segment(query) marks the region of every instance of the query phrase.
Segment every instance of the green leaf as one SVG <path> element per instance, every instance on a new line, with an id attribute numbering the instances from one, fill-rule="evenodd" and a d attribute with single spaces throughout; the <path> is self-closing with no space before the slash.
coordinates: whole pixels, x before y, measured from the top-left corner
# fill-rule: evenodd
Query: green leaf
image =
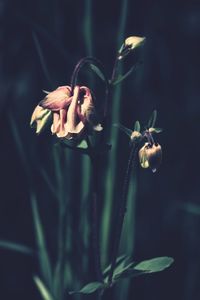
<path id="1" fill-rule="evenodd" d="M 92 64 L 90 64 L 91 69 L 93 70 L 102 81 L 106 81 L 105 77 L 103 73 L 101 71 L 96 65 Z"/>
<path id="2" fill-rule="evenodd" d="M 144 274 L 148 274 L 162 271 L 167 268 L 173 263 L 174 259 L 170 257 L 158 257 L 148 260 L 142 261 L 142 262 L 130 265 L 130 267 L 127 266 L 121 273 L 116 274 L 116 277 L 115 275 L 114 280 L 118 280 L 123 278 L 136 277 Z"/>
<path id="3" fill-rule="evenodd" d="M 93 293 L 98 290 L 103 289 L 105 286 L 105 284 L 101 282 L 92 282 L 84 286 L 81 290 L 77 291 L 70 291 L 69 294 L 89 294 Z"/>
<path id="4" fill-rule="evenodd" d="M 149 121 L 148 122 L 148 128 L 152 128 L 153 127 L 154 128 L 156 122 L 157 116 L 157 112 L 155 109 L 150 117 Z"/>
<path id="5" fill-rule="evenodd" d="M 164 130 L 161 128 L 151 128 L 153 127 L 149 128 L 149 132 L 152 133 L 160 133 Z"/>
<path id="6" fill-rule="evenodd" d="M 121 272 L 117 274 L 115 274 L 114 279 L 114 281 L 119 281 L 117 280 L 133 277 L 137 277 L 141 275 L 146 274 L 146 272 L 144 272 L 138 271 L 132 268 L 128 269 L 126 269 Z"/>
<path id="7" fill-rule="evenodd" d="M 130 137 L 131 137 L 132 132 L 133 131 L 120 124 L 115 123 L 115 124 L 112 125 L 115 127 L 116 127 L 122 131 Z"/>
<path id="8" fill-rule="evenodd" d="M 116 278 L 125 272 L 125 271 L 130 269 L 134 266 L 135 262 L 132 262 L 127 265 L 123 264 L 119 267 L 120 268 L 115 269 L 113 276 L 114 274 L 114 278 Z"/>
<path id="9" fill-rule="evenodd" d="M 45 285 L 40 279 L 39 277 L 35 276 L 33 278 L 36 285 L 41 295 L 44 300 L 54 300 L 54 298 L 51 294 L 50 292 Z"/>
<path id="10" fill-rule="evenodd" d="M 134 266 L 134 269 L 140 271 L 144 271 L 150 273 L 155 272 L 159 272 L 165 269 L 171 265 L 173 263 L 174 259 L 170 257 L 157 257 L 152 259 L 143 261 Z"/>
<path id="11" fill-rule="evenodd" d="M 124 80 L 132 73 L 135 68 L 135 66 L 133 66 L 130 70 L 123 75 L 119 75 L 115 81 L 111 83 L 113 84 L 111 85 L 116 85 L 120 83 Z"/>
<path id="12" fill-rule="evenodd" d="M 83 149 L 87 149 L 88 147 L 86 140 L 82 140 L 77 146 L 78 148 Z"/>
<path id="13" fill-rule="evenodd" d="M 59 146 L 63 148 L 68 148 L 72 150 L 81 154 L 88 155 L 88 149 L 82 147 L 72 146 L 64 141 L 63 140 L 58 143 L 53 146 Z"/>
<path id="14" fill-rule="evenodd" d="M 0 240 L 0 248 L 8 249 L 9 250 L 18 252 L 24 254 L 29 255 L 33 255 L 34 253 L 34 251 L 30 248 L 26 246 L 16 243 L 4 240 Z"/>
<path id="15" fill-rule="evenodd" d="M 125 255 L 122 255 L 118 257 L 116 261 L 116 265 L 115 270 L 122 264 L 124 264 L 124 263 L 128 258 L 129 260 L 129 256 Z M 103 274 L 105 276 L 107 276 L 111 268 L 111 264 L 110 264 L 104 269 Z"/>
<path id="16" fill-rule="evenodd" d="M 134 131 L 140 132 L 140 127 L 141 129 L 140 125 L 140 122 L 138 121 L 136 121 L 134 127 Z"/>
<path id="17" fill-rule="evenodd" d="M 36 200 L 35 195 L 32 194 L 31 201 L 32 205 L 32 209 L 34 221 L 36 237 L 36 240 L 38 249 L 39 261 L 41 270 L 43 277 L 48 285 L 49 286 L 51 286 L 52 280 L 52 276 L 50 260 L 46 246 L 45 238 L 42 225 L 40 218 Z"/>

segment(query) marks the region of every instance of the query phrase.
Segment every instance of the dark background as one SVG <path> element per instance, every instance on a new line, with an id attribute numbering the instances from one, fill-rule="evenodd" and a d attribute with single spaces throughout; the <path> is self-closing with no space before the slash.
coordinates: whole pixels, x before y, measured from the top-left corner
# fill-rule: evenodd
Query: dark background
<path id="1" fill-rule="evenodd" d="M 200 79 L 200 8 L 199 1 L 129 1 L 129 5 L 124 38 L 131 35 L 139 35 L 147 37 L 141 55 L 143 64 L 137 73 L 132 74 L 123 84 L 120 113 L 120 122 L 128 127 L 132 127 L 136 118 L 145 123 L 154 108 L 158 110 L 158 126 L 165 129 L 158 139 L 163 148 L 163 161 L 160 171 L 154 175 L 147 171 L 138 170 L 138 187 L 136 208 L 134 256 L 139 260 L 156 256 L 168 255 L 174 257 L 175 264 L 163 273 L 133 280 L 129 290 L 129 299 L 174 299 L 179 300 L 199 299 L 200 295 L 199 279 L 200 275 L 200 236 L 199 161 Z M 0 238 L 22 243 L 34 248 L 35 244 L 29 195 L 29 180 L 26 168 L 26 157 L 13 135 L 13 127 L 17 125 L 18 131 L 32 166 L 31 172 L 37 189 L 45 195 L 42 181 L 39 175 L 34 159 L 37 155 L 37 163 L 49 168 L 50 161 L 47 153 L 52 144 L 51 137 L 47 134 L 37 137 L 29 127 L 29 121 L 33 108 L 43 96 L 42 89 L 49 90 L 68 83 L 74 66 L 80 58 L 89 54 L 86 48 L 83 21 L 86 11 L 85 2 L 75 0 L 0 1 L 1 26 L 0 30 L 1 50 L 1 80 L 0 117 L 1 139 L 0 155 L 1 177 L 0 225 Z M 15 299 L 38 299 L 39 295 L 32 281 L 32 275 L 38 271 L 37 260 L 14 252 L 0 249 L 0 298 L 6 300 Z M 91 49 L 95 57 L 101 60 L 110 75 L 117 47 L 116 41 L 122 1 L 103 1 L 92 2 L 92 29 L 93 37 Z M 44 72 L 34 39 L 33 31 L 39 40 L 50 76 L 50 81 Z M 54 207 L 45 200 L 42 204 L 46 216 L 53 214 Z M 118 157 L 119 166 L 123 164 L 127 149 L 121 145 Z M 121 144 L 125 144 L 125 138 L 120 133 Z"/>

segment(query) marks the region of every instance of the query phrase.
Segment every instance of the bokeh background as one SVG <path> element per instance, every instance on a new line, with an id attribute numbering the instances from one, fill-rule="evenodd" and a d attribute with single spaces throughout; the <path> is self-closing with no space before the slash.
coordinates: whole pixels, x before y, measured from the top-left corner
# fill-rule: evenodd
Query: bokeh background
<path id="1" fill-rule="evenodd" d="M 67 206 L 66 227 L 68 262 L 66 268 L 68 286 L 66 288 L 65 299 L 73 299 L 66 291 L 78 288 L 95 278 L 91 242 L 90 218 L 91 202 L 89 183 L 90 169 L 88 160 L 69 150 L 64 150 L 57 146 L 48 130 L 38 136 L 29 128 L 29 120 L 34 107 L 44 96 L 42 90 L 51 90 L 60 85 L 68 84 L 74 67 L 79 59 L 88 55 L 94 55 L 104 64 L 106 71 L 110 76 L 117 50 L 125 38 L 131 35 L 146 36 L 146 42 L 142 49 L 131 55 L 122 66 L 122 72 L 126 71 L 139 59 L 143 64 L 125 80 L 120 87 L 115 87 L 109 100 L 112 104 L 110 115 L 110 123 L 119 122 L 130 128 L 138 118 L 144 125 L 155 108 L 158 112 L 157 126 L 165 129 L 158 139 L 163 148 L 163 162 L 159 171 L 154 175 L 148 170 L 142 170 L 138 167 L 132 180 L 128 203 L 127 217 L 124 228 L 120 252 L 132 255 L 135 261 L 160 256 L 172 256 L 176 260 L 171 268 L 163 272 L 122 282 L 114 289 L 104 294 L 104 299 L 166 300 L 171 299 L 181 300 L 200 299 L 200 198 L 199 171 L 200 67 L 200 6 L 198 1 L 133 1 L 49 0 L 19 1 L 1 0 L 0 4 L 1 26 L 0 30 L 1 48 L 1 92 L 0 105 L 1 151 L 0 160 L 1 172 L 0 239 L 11 241 L 36 249 L 36 245 L 30 196 L 30 190 L 35 192 L 46 236 L 49 253 L 53 262 L 55 261 L 58 217 L 58 199 L 65 199 Z M 115 199 L 120 193 L 128 152 L 128 141 L 126 136 L 113 127 L 107 141 L 112 144 L 112 150 L 102 168 L 102 173 L 107 182 L 100 182 L 102 200 L 99 204 L 99 214 L 101 229 L 101 251 L 103 267 L 108 263 L 110 256 L 114 219 Z M 33 274 L 40 274 L 37 258 L 0 248 L 0 288 L 1 300 L 22 299 L 36 300 L 41 298 L 32 279 Z M 99 98 L 103 97 L 103 84 L 96 82 L 95 74 L 85 72 L 79 82 L 91 84 Z M 94 295 L 87 298 L 95 299 Z"/>

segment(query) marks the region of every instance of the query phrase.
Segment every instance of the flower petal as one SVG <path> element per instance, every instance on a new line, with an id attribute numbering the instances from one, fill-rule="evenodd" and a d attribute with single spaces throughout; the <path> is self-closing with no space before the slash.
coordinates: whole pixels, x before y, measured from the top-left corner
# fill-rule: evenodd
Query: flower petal
<path id="1" fill-rule="evenodd" d="M 49 120 L 51 116 L 51 111 L 43 108 L 38 105 L 37 105 L 34 111 L 33 112 L 31 119 L 30 124 L 31 127 L 35 127 L 36 129 L 36 133 L 39 134 L 42 130 L 46 124 Z"/>
<path id="2" fill-rule="evenodd" d="M 60 116 L 59 114 L 60 120 L 59 118 L 60 123 L 60 127 L 58 133 L 57 131 L 57 136 L 61 138 L 61 137 L 65 137 L 68 133 L 65 127 L 67 113 L 65 109 L 61 109 L 63 110 L 60 110 Z"/>
<path id="3" fill-rule="evenodd" d="M 74 91 L 74 92 L 71 103 L 68 109 L 67 116 L 67 122 L 65 125 L 65 130 L 69 132 L 70 133 L 78 134 L 83 130 L 85 126 L 83 122 L 79 120 L 79 117 L 77 113 L 78 100 L 80 90 L 79 86 L 75 86 Z"/>
<path id="4" fill-rule="evenodd" d="M 71 87 L 67 86 L 63 86 L 59 87 L 55 90 L 47 94 L 46 97 L 38 104 L 44 108 L 48 108 L 48 109 L 53 111 L 57 111 L 61 109 L 65 108 L 70 104 L 71 100 Z"/>
<path id="5" fill-rule="evenodd" d="M 60 119 L 59 114 L 58 112 L 54 112 L 53 115 L 53 123 L 51 127 L 51 131 L 53 135 L 54 134 L 58 132 L 59 132 L 60 128 Z"/>

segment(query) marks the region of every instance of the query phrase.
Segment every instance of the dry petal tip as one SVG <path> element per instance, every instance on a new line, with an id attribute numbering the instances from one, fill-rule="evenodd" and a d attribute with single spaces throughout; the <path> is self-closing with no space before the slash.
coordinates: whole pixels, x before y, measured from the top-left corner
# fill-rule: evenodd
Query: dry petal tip
<path id="1" fill-rule="evenodd" d="M 45 90 L 42 90 L 44 93 L 48 95 L 50 92 Z"/>
<path id="2" fill-rule="evenodd" d="M 103 128 L 101 124 L 100 123 L 94 126 L 93 127 L 94 130 L 99 132 L 103 130 Z"/>

